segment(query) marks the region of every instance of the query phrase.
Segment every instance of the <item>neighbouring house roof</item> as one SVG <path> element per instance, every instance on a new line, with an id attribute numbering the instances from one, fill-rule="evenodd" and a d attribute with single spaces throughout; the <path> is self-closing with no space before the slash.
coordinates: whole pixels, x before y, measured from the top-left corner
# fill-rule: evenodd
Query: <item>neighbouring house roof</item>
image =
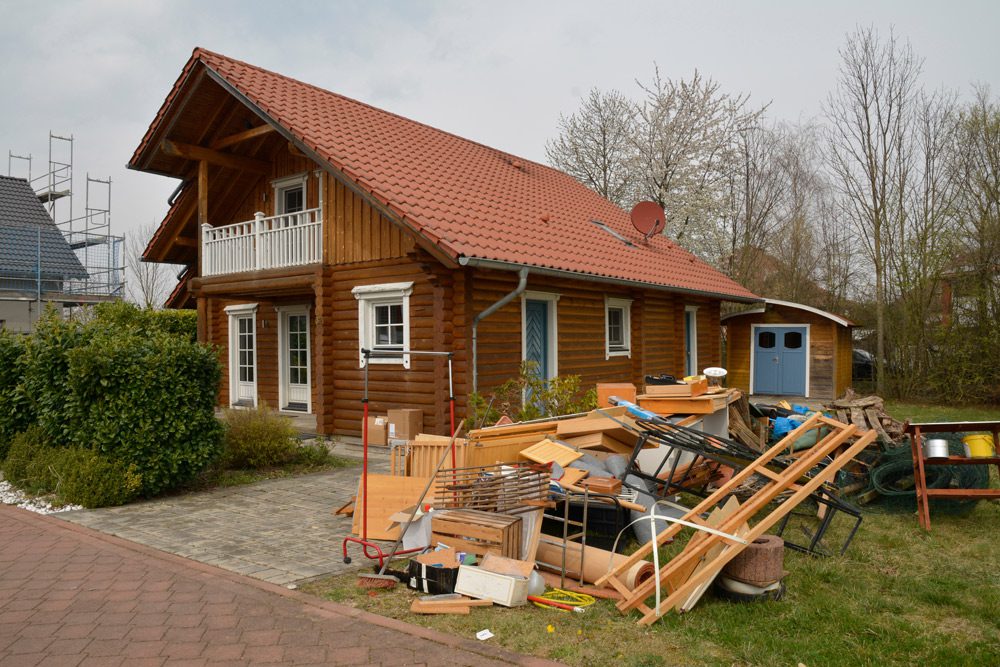
<path id="1" fill-rule="evenodd" d="M 0 176 L 0 280 L 7 278 L 33 278 L 37 276 L 40 268 L 41 277 L 47 279 L 85 279 L 88 274 L 64 237 L 52 220 L 27 180 L 20 178 Z"/>
<path id="2" fill-rule="evenodd" d="M 662 235 L 647 240 L 632 227 L 627 213 L 563 172 L 512 155 L 276 73 L 199 48 L 192 55 L 130 161 L 130 168 L 165 173 L 151 165 L 160 141 L 170 129 L 168 118 L 183 112 L 185 84 L 204 72 L 278 129 L 304 151 L 344 175 L 404 225 L 437 247 L 443 255 L 459 264 L 525 266 L 580 277 L 703 294 L 738 301 L 756 301 L 760 298 Z M 168 214 L 158 234 L 165 229 L 173 214 Z M 153 237 L 150 248 L 161 239 Z"/>
<path id="3" fill-rule="evenodd" d="M 764 305 L 759 306 L 749 309 L 727 314 L 720 318 L 722 322 L 738 317 L 754 314 L 760 314 L 765 312 L 768 306 L 777 306 L 809 312 L 823 317 L 845 327 L 853 327 L 858 325 L 846 318 L 808 305 L 780 300 L 774 299 L 763 299 Z"/>

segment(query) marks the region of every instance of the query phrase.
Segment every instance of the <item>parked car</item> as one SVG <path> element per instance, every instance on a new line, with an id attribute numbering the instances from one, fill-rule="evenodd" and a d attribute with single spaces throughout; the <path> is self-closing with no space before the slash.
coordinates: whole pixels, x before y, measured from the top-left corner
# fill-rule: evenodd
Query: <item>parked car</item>
<path id="1" fill-rule="evenodd" d="M 865 380 L 869 381 L 874 379 L 875 367 L 874 358 L 872 354 L 862 349 L 854 348 L 852 352 L 852 378 L 854 381 Z"/>

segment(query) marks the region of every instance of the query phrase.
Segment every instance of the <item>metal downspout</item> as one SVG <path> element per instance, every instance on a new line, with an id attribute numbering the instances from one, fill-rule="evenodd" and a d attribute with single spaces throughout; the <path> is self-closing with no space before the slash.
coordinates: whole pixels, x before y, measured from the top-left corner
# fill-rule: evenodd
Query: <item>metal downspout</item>
<path id="1" fill-rule="evenodd" d="M 529 269 L 525 267 L 518 270 L 519 281 L 517 287 L 512 291 L 474 317 L 472 324 L 472 392 L 474 393 L 478 391 L 477 354 L 477 343 L 478 325 L 480 321 L 488 317 L 509 303 L 515 298 L 524 292 L 527 285 L 527 281 L 529 273 Z"/>

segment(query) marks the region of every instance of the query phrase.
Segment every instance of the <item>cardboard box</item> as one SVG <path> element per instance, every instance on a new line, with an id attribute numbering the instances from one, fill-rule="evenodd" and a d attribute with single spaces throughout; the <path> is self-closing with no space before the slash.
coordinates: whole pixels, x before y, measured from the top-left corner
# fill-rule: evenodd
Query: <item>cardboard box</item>
<path id="1" fill-rule="evenodd" d="M 388 412 L 388 439 L 413 440 L 423 429 L 423 411 L 419 409 L 390 409 Z"/>
<path id="2" fill-rule="evenodd" d="M 480 567 L 462 565 L 458 569 L 458 575 L 454 591 L 473 598 L 490 600 L 501 605 L 511 607 L 527 604 L 527 589 L 528 579 L 523 577 L 511 576 L 488 571 Z"/>
<path id="3" fill-rule="evenodd" d="M 388 417 L 384 415 L 368 415 L 368 441 L 369 445 L 388 446 Z"/>

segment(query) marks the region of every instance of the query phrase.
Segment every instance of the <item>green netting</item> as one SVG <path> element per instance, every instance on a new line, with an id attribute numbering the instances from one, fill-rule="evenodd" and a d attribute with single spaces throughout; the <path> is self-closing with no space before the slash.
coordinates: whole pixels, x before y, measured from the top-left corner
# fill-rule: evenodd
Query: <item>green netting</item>
<path id="1" fill-rule="evenodd" d="M 850 497 L 855 498 L 864 496 L 873 490 L 878 493 L 877 499 L 864 506 L 864 510 L 897 513 L 916 511 L 916 495 L 913 483 L 913 465 L 910 444 L 907 440 L 903 445 L 884 449 L 880 452 L 867 451 L 858 457 L 867 463 L 868 473 L 846 473 L 837 479 L 838 486 L 847 487 L 859 481 L 867 481 L 866 486 Z M 926 479 L 928 488 L 967 488 L 972 489 L 989 487 L 989 470 L 987 466 L 935 466 L 925 466 Z M 979 500 L 959 500 L 936 498 L 931 500 L 932 512 L 959 514 L 970 511 Z M 961 439 L 966 433 L 942 433 L 933 435 L 948 441 L 950 455 L 965 455 Z"/>

